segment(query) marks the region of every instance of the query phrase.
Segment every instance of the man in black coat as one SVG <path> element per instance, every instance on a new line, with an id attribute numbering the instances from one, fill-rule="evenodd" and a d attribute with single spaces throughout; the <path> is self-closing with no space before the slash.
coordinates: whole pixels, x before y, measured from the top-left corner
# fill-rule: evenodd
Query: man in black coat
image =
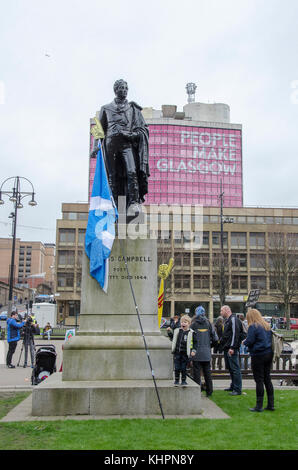
<path id="1" fill-rule="evenodd" d="M 242 377 L 241 373 L 239 351 L 241 343 L 241 336 L 243 333 L 243 328 L 240 319 L 234 314 L 232 312 L 229 306 L 223 306 L 219 314 L 224 317 L 225 321 L 223 334 L 220 343 L 220 348 L 224 353 L 225 362 L 231 377 L 231 383 L 229 388 L 224 390 L 230 392 L 230 395 L 241 395 L 242 391 Z"/>

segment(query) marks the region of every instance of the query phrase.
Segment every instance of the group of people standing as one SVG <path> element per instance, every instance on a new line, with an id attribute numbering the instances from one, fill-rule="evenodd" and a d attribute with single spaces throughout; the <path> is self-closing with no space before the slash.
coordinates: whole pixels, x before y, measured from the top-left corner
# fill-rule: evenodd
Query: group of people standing
<path id="1" fill-rule="evenodd" d="M 187 364 L 192 361 L 194 381 L 201 386 L 201 372 L 204 377 L 207 397 L 212 396 L 213 386 L 211 374 L 211 366 L 212 348 L 215 353 L 219 352 L 224 354 L 225 364 L 231 378 L 230 386 L 225 389 L 232 396 L 242 395 L 242 379 L 240 361 L 240 348 L 247 348 L 251 358 L 251 366 L 256 386 L 256 405 L 249 411 L 256 412 L 263 412 L 264 390 L 266 390 L 268 401 L 266 410 L 274 411 L 274 391 L 270 375 L 270 371 L 273 357 L 272 344 L 272 333 L 270 325 L 263 318 L 260 312 L 255 309 L 249 309 L 246 316 L 246 321 L 242 321 L 237 315 L 233 314 L 229 306 L 222 306 L 220 316 L 214 326 L 210 323 L 202 306 L 198 306 L 195 311 L 194 318 L 184 315 L 179 319 L 178 315 L 173 318 L 167 332 L 172 342 L 172 352 L 174 356 L 175 386 L 179 386 L 181 377 L 181 386 L 187 386 L 186 377 Z"/>

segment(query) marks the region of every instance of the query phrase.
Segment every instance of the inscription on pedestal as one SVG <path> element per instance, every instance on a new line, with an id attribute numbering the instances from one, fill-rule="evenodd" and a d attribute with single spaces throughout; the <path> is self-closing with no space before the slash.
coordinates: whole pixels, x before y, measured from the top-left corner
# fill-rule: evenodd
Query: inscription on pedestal
<path id="1" fill-rule="evenodd" d="M 125 260 L 124 256 L 110 256 L 110 269 L 109 280 L 128 280 L 129 278 L 137 281 L 140 280 L 144 281 L 149 280 L 148 275 L 144 274 L 142 268 L 143 268 L 142 263 L 152 263 L 153 259 L 149 256 L 130 256 L 126 257 L 126 261 L 128 266 L 129 273 L 132 266 L 133 269 L 138 271 L 138 274 L 127 274 L 127 270 L 125 266 Z M 137 266 L 133 266 L 136 262 Z"/>

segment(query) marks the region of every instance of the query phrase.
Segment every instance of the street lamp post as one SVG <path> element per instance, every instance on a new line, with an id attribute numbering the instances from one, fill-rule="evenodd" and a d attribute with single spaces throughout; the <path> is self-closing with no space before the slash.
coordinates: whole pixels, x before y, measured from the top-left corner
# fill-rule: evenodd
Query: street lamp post
<path id="1" fill-rule="evenodd" d="M 224 255 L 224 236 L 223 227 L 224 223 L 233 223 L 234 219 L 230 217 L 231 218 L 224 218 L 223 213 L 223 200 L 224 192 L 222 188 L 222 181 L 221 179 L 220 189 L 220 193 L 219 197 L 220 201 L 220 244 L 221 250 L 220 273 L 220 299 L 221 307 L 225 302 L 226 295 L 225 282 L 225 271 L 224 262 L 225 264 Z"/>
<path id="2" fill-rule="evenodd" d="M 16 235 L 17 217 L 18 209 L 23 208 L 22 199 L 28 196 L 32 197 L 28 204 L 33 207 L 37 205 L 37 202 L 35 200 L 35 195 L 34 188 L 30 180 L 24 177 L 17 176 L 8 178 L 2 182 L 0 189 L 0 205 L 4 204 L 2 197 L 4 195 L 8 196 L 10 201 L 14 203 L 14 212 L 11 213 L 9 217 L 13 219 L 12 221 L 13 225 L 12 234 L 12 246 L 11 261 L 9 281 L 8 313 L 9 314 L 11 313 L 13 292 L 14 270 L 15 266 L 15 251 Z M 31 185 L 32 191 L 21 191 L 21 180 L 27 181 Z M 7 183 L 12 180 L 14 180 L 13 188 L 9 191 L 2 189 L 5 185 Z"/>

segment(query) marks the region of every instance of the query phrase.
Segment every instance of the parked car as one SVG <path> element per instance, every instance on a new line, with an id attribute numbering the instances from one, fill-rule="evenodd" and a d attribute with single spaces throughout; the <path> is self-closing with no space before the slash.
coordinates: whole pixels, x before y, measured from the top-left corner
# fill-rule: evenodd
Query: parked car
<path id="1" fill-rule="evenodd" d="M 298 318 L 291 318 L 290 321 L 290 329 L 296 330 L 297 328 L 298 330 Z"/>
<path id="2" fill-rule="evenodd" d="M 298 318 L 290 318 L 290 329 L 293 330 L 298 330 Z M 286 328 L 286 318 L 284 317 L 280 317 L 278 320 L 278 328 L 282 329 Z"/>

